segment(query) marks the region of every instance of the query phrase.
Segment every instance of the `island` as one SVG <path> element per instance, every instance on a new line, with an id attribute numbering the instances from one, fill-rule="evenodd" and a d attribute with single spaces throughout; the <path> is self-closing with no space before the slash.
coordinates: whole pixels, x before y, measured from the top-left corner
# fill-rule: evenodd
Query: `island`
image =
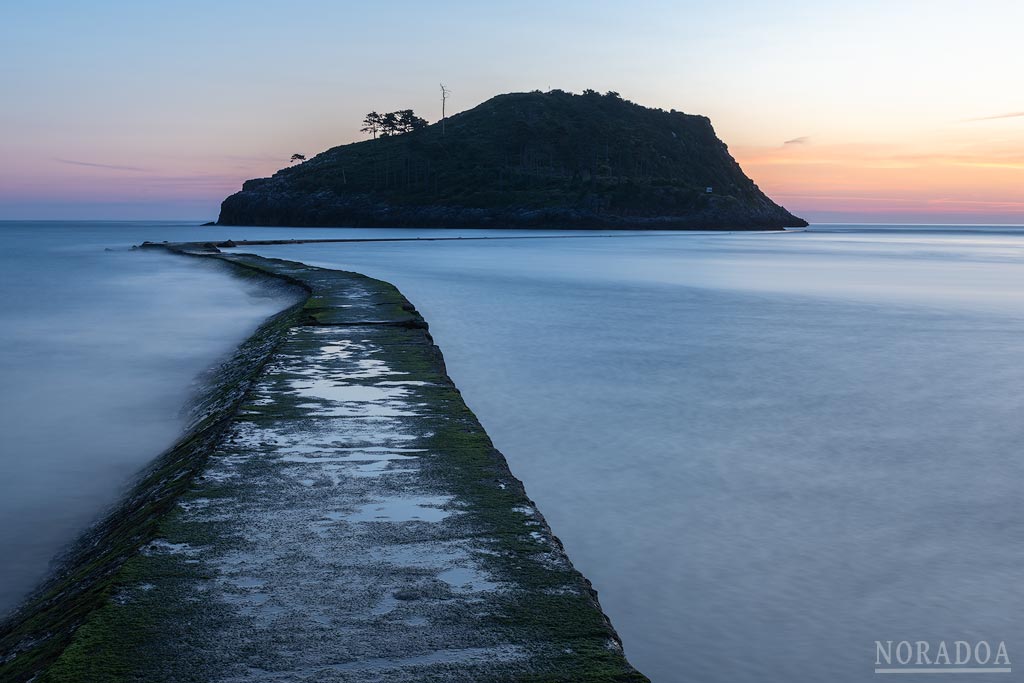
<path id="1" fill-rule="evenodd" d="M 429 125 L 406 109 L 410 124 L 377 136 L 376 113 L 369 115 L 371 139 L 335 147 L 306 160 L 303 154 L 292 157 L 300 163 L 281 169 L 271 177 L 245 181 L 241 191 L 223 200 L 218 225 L 474 228 L 658 229 L 768 230 L 808 225 L 770 199 L 748 178 L 717 136 L 708 117 L 640 106 L 612 92 L 603 95 L 589 90 L 581 94 L 554 91 L 501 94 L 473 108 Z"/>

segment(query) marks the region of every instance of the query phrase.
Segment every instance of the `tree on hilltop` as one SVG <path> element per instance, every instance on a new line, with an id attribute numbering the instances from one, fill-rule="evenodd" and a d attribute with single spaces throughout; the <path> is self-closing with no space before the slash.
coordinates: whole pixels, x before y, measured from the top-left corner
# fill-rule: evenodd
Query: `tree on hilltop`
<path id="1" fill-rule="evenodd" d="M 366 115 L 363 121 L 363 126 L 360 130 L 365 133 L 370 133 L 376 140 L 377 135 L 382 129 L 382 121 L 383 117 L 375 111 L 373 111 Z"/>
<path id="2" fill-rule="evenodd" d="M 397 112 L 398 125 L 400 132 L 405 133 L 413 132 L 425 128 L 428 124 L 426 120 L 416 115 L 412 109 L 405 109 Z"/>
<path id="3" fill-rule="evenodd" d="M 381 136 L 392 136 L 397 134 L 401 131 L 399 129 L 398 116 L 396 112 L 388 112 L 383 115 L 381 119 Z"/>
<path id="4" fill-rule="evenodd" d="M 416 115 L 411 108 L 383 114 L 379 114 L 375 111 L 367 114 L 363 121 L 361 132 L 370 133 L 375 139 L 379 133 L 381 137 L 388 137 L 418 131 L 424 128 L 429 124 L 426 120 Z"/>

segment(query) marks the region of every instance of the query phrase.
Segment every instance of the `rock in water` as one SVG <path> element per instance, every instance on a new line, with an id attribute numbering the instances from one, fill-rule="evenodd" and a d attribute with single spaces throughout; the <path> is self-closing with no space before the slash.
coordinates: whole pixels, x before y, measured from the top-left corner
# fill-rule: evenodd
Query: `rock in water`
<path id="1" fill-rule="evenodd" d="M 775 229 L 808 225 L 768 198 L 745 174 L 716 135 L 708 117 L 642 107 L 613 94 L 574 94 L 557 91 L 501 94 L 472 109 L 448 118 L 444 129 L 437 123 L 418 131 L 338 146 L 299 165 L 282 169 L 269 178 L 250 180 L 222 203 L 219 225 L 398 227 L 419 227 L 703 229 Z"/>

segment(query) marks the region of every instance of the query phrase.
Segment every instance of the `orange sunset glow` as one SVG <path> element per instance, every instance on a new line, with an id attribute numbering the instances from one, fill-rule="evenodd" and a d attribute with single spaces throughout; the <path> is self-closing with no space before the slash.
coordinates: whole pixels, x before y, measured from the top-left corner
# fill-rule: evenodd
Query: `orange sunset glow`
<path id="1" fill-rule="evenodd" d="M 965 218 L 1005 222 L 1024 215 L 1024 198 L 1020 195 L 1024 176 L 1024 143 L 977 145 L 965 140 L 944 142 L 941 151 L 924 145 L 846 144 L 817 144 L 811 139 L 795 139 L 776 147 L 740 147 L 732 150 L 738 161 L 766 192 L 797 212 L 816 215 L 829 214 L 842 219 L 904 217 L 912 221 L 924 216 L 934 220 L 947 215 L 950 223 Z"/>

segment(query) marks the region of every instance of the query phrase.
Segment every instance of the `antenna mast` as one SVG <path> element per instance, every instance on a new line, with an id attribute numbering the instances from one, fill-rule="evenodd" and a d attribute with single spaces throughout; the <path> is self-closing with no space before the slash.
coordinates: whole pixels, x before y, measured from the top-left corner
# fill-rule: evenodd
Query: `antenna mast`
<path id="1" fill-rule="evenodd" d="M 446 101 L 448 96 L 450 92 L 443 83 L 439 85 L 440 87 L 442 95 L 442 135 L 445 135 L 446 107 Z"/>

